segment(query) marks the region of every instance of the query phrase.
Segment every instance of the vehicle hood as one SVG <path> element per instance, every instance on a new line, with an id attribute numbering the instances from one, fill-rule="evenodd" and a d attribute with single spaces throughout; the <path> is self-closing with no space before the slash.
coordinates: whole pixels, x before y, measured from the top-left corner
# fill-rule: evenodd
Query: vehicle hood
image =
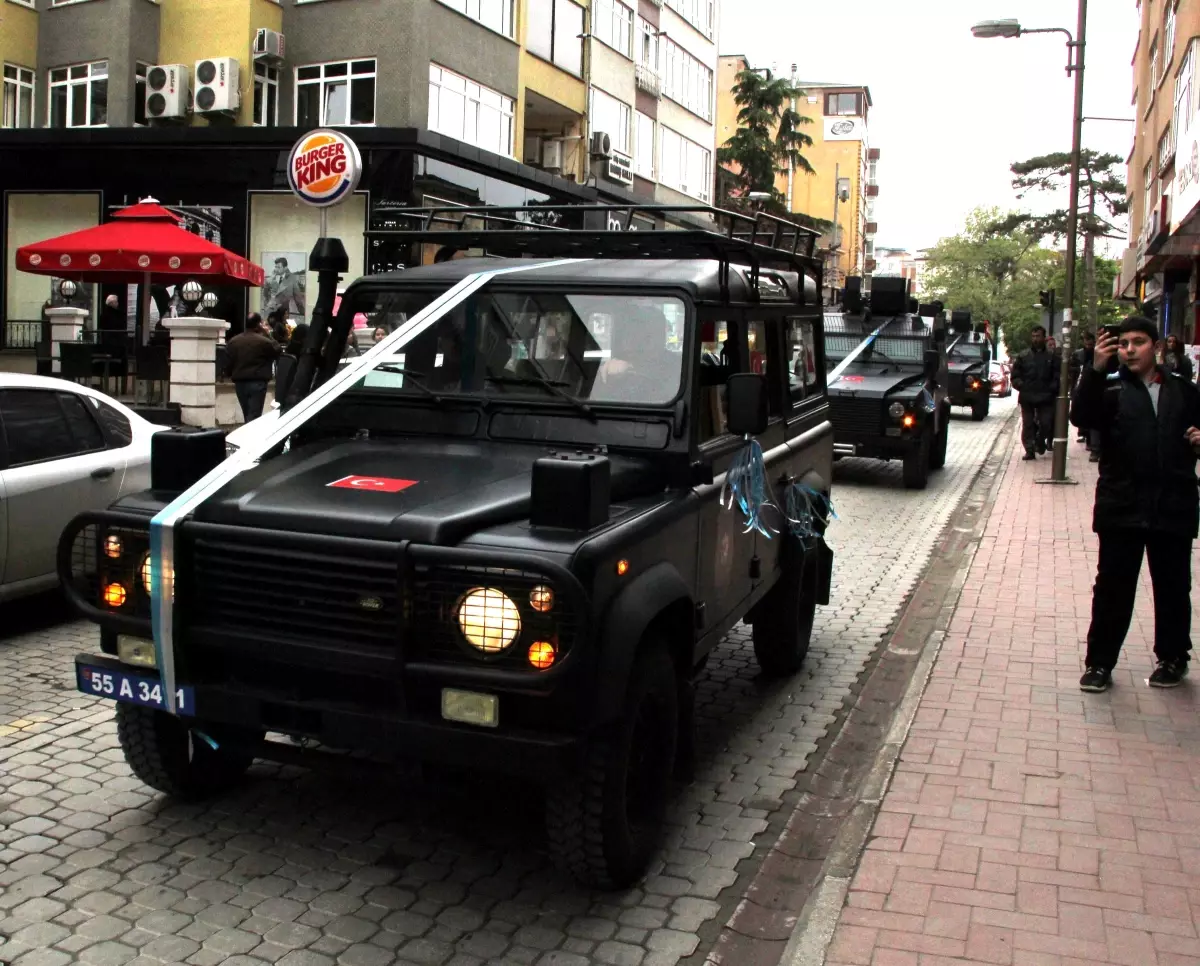
<path id="1" fill-rule="evenodd" d="M 891 393 L 910 389 L 915 393 L 923 382 L 921 371 L 889 369 L 881 373 L 878 367 L 872 367 L 868 370 L 856 370 L 851 366 L 841 377 L 829 385 L 828 392 L 831 397 L 844 396 L 883 396 Z"/>
<path id="2" fill-rule="evenodd" d="M 980 361 L 971 362 L 967 361 L 950 361 L 947 366 L 949 372 L 959 374 L 971 372 L 982 374 L 986 371 L 984 363 Z"/>
<path id="3" fill-rule="evenodd" d="M 545 447 L 475 440 L 463 441 L 394 439 L 374 441 L 345 439 L 313 442 L 247 470 L 197 509 L 193 518 L 198 521 L 292 531 L 452 545 L 479 530 L 528 518 L 533 462 L 551 452 Z M 645 460 L 610 456 L 613 501 L 661 488 L 662 482 Z"/>

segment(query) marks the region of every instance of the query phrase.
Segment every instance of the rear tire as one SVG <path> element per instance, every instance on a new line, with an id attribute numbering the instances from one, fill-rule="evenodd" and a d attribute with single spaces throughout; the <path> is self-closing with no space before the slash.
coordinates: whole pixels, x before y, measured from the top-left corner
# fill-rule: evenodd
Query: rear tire
<path id="1" fill-rule="evenodd" d="M 809 650 L 817 603 L 815 554 L 806 553 L 795 538 L 791 538 L 795 544 L 794 560 L 785 561 L 783 572 L 777 582 L 757 606 L 753 626 L 753 640 L 756 659 L 762 672 L 769 677 L 787 677 L 799 671 Z"/>
<path id="2" fill-rule="evenodd" d="M 929 475 L 932 443 L 932 433 L 927 429 L 922 432 L 919 443 L 905 455 L 903 463 L 903 478 L 904 486 L 909 489 L 924 489 L 927 485 Z"/>
<path id="3" fill-rule="evenodd" d="M 950 418 L 950 407 L 946 406 L 942 411 L 941 424 L 932 444 L 930 452 L 930 469 L 941 469 L 945 464 L 947 456 Z"/>
<path id="4" fill-rule="evenodd" d="M 546 796 L 546 829 L 551 855 L 558 867 L 589 887 L 617 890 L 634 884 L 645 872 L 659 846 L 676 755 L 679 721 L 679 699 L 675 668 L 665 646 L 653 641 L 637 656 L 631 674 L 621 720 L 590 740 L 580 774 L 550 787 Z"/>
<path id="5" fill-rule="evenodd" d="M 990 405 L 990 397 L 983 397 L 985 398 L 975 400 L 972 404 L 972 420 L 977 422 L 982 421 L 988 416 Z"/>
<path id="6" fill-rule="evenodd" d="M 215 750 L 179 717 L 159 710 L 118 702 L 116 709 L 118 739 L 126 760 L 136 777 L 151 787 L 180 800 L 193 801 L 218 795 L 238 782 L 253 761 L 252 755 L 237 748 L 223 744 L 221 739 L 246 738 L 227 729 L 212 728 L 206 731 L 218 744 Z"/>

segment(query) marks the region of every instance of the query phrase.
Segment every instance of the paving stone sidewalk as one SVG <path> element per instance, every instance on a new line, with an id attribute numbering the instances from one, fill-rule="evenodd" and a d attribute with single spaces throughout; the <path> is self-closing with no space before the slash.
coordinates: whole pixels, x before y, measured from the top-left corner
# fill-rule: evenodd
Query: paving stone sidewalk
<path id="1" fill-rule="evenodd" d="M 1135 616 L 1110 693 L 1088 696 L 1078 690 L 1097 547 L 1090 520 L 1096 473 L 1079 444 L 1071 442 L 1069 474 L 1080 486 L 1037 485 L 1050 471 L 1049 459 L 1023 463 L 1015 443 L 984 536 L 827 952 L 826 966 L 943 966 L 980 962 L 1022 966 L 1196 966 L 1200 959 L 1197 917 L 1200 907 L 1200 680 L 1171 691 L 1152 690 L 1145 683 L 1152 665 L 1153 610 L 1148 574 L 1144 567 Z"/>

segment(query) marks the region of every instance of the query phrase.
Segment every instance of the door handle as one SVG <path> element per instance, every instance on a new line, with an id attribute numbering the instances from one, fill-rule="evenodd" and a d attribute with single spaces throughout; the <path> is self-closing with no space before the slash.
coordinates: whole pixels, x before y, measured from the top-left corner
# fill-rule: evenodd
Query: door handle
<path id="1" fill-rule="evenodd" d="M 98 468 L 92 471 L 90 475 L 93 479 L 100 480 L 108 479 L 110 477 L 115 473 L 115 467 L 110 466 L 106 467 Z"/>

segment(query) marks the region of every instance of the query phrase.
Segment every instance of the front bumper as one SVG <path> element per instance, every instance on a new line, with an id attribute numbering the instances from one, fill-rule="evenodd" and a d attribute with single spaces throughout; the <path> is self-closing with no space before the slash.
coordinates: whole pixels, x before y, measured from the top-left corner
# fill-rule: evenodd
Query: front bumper
<path id="1" fill-rule="evenodd" d="M 902 435 L 890 435 L 843 433 L 839 435 L 834 445 L 834 456 L 839 457 L 851 456 L 878 459 L 901 459 L 920 446 L 920 429 L 898 430 Z"/>

